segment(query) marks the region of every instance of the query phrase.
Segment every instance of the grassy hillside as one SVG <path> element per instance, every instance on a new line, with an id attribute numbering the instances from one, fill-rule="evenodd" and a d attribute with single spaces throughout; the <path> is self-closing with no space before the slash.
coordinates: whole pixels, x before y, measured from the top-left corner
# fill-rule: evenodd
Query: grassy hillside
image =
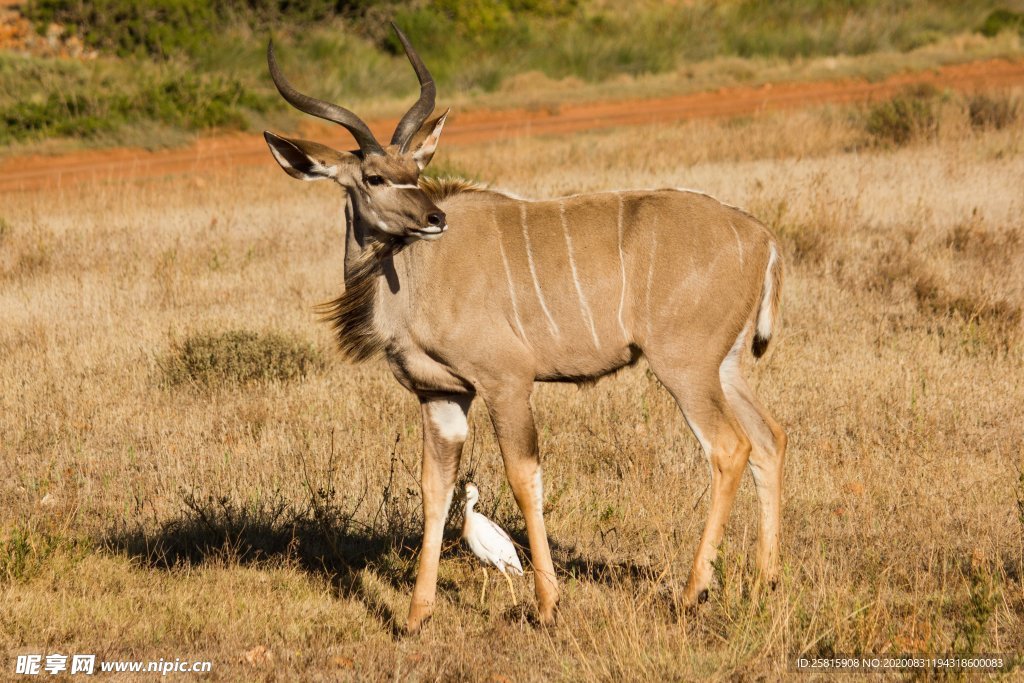
<path id="1" fill-rule="evenodd" d="M 392 113 L 398 109 L 395 99 L 412 95 L 415 84 L 386 22 L 393 17 L 410 35 L 438 79 L 442 96 L 473 100 L 504 89 L 508 100 L 522 94 L 518 74 L 537 73 L 548 79 L 564 79 L 560 89 L 626 82 L 653 74 L 686 75 L 698 63 L 727 59 L 749 60 L 748 77 L 756 75 L 757 63 L 885 52 L 894 68 L 900 65 L 900 54 L 948 43 L 948 60 L 989 53 L 1018 54 L 1024 0 L 1010 0 L 994 15 L 992 2 L 927 0 L 888 1 L 808 0 L 665 3 L 648 1 L 624 5 L 600 0 L 426 0 L 412 3 L 328 0 L 297 5 L 281 0 L 155 0 L 151 2 L 40 0 L 27 4 L 25 12 L 40 30 L 55 21 L 103 56 L 95 61 L 72 62 L 0 53 L 0 145 L 34 142 L 49 137 L 71 137 L 102 144 L 179 139 L 181 131 L 244 127 L 284 108 L 268 82 L 263 55 L 267 36 L 273 33 L 281 44 L 282 59 L 299 82 L 321 96 Z M 980 36 L 967 46 L 950 38 L 967 33 Z"/>

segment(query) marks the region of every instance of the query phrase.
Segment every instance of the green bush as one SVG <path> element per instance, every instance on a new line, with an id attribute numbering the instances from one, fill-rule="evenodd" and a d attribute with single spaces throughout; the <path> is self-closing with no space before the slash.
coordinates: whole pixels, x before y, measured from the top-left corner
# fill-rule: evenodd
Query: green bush
<path id="1" fill-rule="evenodd" d="M 1012 31 L 1024 33 L 1024 13 L 1015 12 L 1005 9 L 996 9 L 989 14 L 984 21 L 979 29 L 982 34 L 991 37 L 993 37 L 1004 31 Z"/>
<path id="2" fill-rule="evenodd" d="M 27 7 L 28 17 L 42 27 L 51 22 L 63 23 L 73 32 L 79 34 L 86 44 L 125 56 L 135 54 L 165 57 L 177 51 L 194 49 L 206 41 L 213 31 L 217 17 L 211 5 L 200 0 L 149 0 L 145 2 L 133 2 L 126 0 L 36 0 Z"/>
<path id="3" fill-rule="evenodd" d="M 938 120 L 933 89 L 905 91 L 887 101 L 876 104 L 869 109 L 865 121 L 865 130 L 876 144 L 904 145 L 914 140 L 934 136 L 938 129 Z"/>
<path id="4" fill-rule="evenodd" d="M 35 0 L 26 7 L 27 16 L 41 28 L 52 22 L 58 22 L 71 28 L 87 44 L 122 56 L 141 55 L 164 58 L 180 52 L 194 54 L 206 48 L 229 22 L 240 22 L 263 28 L 282 22 L 305 23 L 316 21 L 367 4 L 367 0 L 311 0 L 299 3 L 292 0 L 57 0 Z"/>
<path id="5" fill-rule="evenodd" d="M 247 112 L 264 112 L 279 105 L 278 98 L 250 90 L 237 78 L 211 74 L 197 74 L 181 68 L 165 68 L 155 72 L 119 72 L 94 78 L 85 77 L 79 70 L 67 69 L 62 65 L 45 68 L 35 61 L 20 59 L 0 60 L 0 86 L 8 84 L 14 92 L 0 100 L 0 144 L 31 141 L 51 137 L 93 138 L 142 121 L 154 122 L 186 130 L 197 130 L 221 127 L 244 129 L 248 124 Z M 44 91 L 33 90 L 41 80 L 51 85 Z M 126 79 L 129 74 L 135 75 L 134 81 Z"/>
<path id="6" fill-rule="evenodd" d="M 223 333 L 194 335 L 175 345 L 160 363 L 164 384 L 170 386 L 188 385 L 211 386 L 227 383 L 242 383 L 266 381 L 286 381 L 304 377 L 325 367 L 323 354 L 307 342 L 288 336 L 272 332 L 259 334 L 251 331 L 236 330 Z"/>

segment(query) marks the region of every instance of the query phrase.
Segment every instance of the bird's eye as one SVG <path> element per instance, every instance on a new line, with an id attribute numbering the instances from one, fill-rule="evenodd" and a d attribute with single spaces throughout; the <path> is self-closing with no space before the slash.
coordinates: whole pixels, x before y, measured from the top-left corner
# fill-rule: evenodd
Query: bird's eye
<path id="1" fill-rule="evenodd" d="M 370 175 L 365 178 L 367 184 L 374 186 L 379 186 L 384 185 L 386 181 L 382 176 L 378 175 Z"/>

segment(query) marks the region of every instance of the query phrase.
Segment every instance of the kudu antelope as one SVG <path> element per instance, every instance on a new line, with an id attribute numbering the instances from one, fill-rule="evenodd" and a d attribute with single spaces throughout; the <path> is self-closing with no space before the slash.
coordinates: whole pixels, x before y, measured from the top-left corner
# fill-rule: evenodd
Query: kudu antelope
<path id="1" fill-rule="evenodd" d="M 530 398 L 535 381 L 589 381 L 646 358 L 652 371 L 671 393 L 711 464 L 711 509 L 682 598 L 690 606 L 704 597 L 712 577 L 712 565 L 743 470 L 750 463 L 761 512 L 756 562 L 761 580 L 776 578 L 785 433 L 757 399 L 740 371 L 746 348 L 761 356 L 777 323 L 782 271 L 777 243 L 767 229 L 750 215 L 698 192 L 674 190 L 611 191 L 540 201 L 524 200 L 458 180 L 441 181 L 420 177 L 436 148 L 447 113 L 426 123 L 434 108 L 435 84 L 412 45 L 395 27 L 420 83 L 420 98 L 399 122 L 389 145 L 381 146 L 365 123 L 347 109 L 299 93 L 286 80 L 268 46 L 269 70 L 281 96 L 300 110 L 342 125 L 353 135 L 360 149 L 343 153 L 317 143 L 264 133 L 272 154 L 289 175 L 304 180 L 332 179 L 347 196 L 343 294 L 324 309 L 344 353 L 355 362 L 383 354 L 399 383 L 419 397 L 423 425 L 422 496 L 425 531 L 406 629 L 414 633 L 432 612 L 444 525 L 452 498 L 472 401 L 480 396 L 489 412 L 514 497 L 525 517 L 541 623 L 552 622 L 559 594 L 545 530 L 541 468 Z"/>

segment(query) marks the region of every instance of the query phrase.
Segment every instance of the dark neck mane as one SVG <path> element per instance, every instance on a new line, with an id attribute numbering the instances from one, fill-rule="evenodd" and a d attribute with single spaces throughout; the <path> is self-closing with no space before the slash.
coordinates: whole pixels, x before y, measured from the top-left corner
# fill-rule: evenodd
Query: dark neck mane
<path id="1" fill-rule="evenodd" d="M 382 273 L 382 260 L 391 247 L 373 241 L 346 275 L 344 293 L 334 300 L 316 307 L 323 321 L 329 323 L 334 331 L 340 348 L 346 358 L 354 362 L 369 360 L 384 351 L 385 341 L 377 332 L 374 325 L 374 311 L 376 303 L 378 282 Z"/>

